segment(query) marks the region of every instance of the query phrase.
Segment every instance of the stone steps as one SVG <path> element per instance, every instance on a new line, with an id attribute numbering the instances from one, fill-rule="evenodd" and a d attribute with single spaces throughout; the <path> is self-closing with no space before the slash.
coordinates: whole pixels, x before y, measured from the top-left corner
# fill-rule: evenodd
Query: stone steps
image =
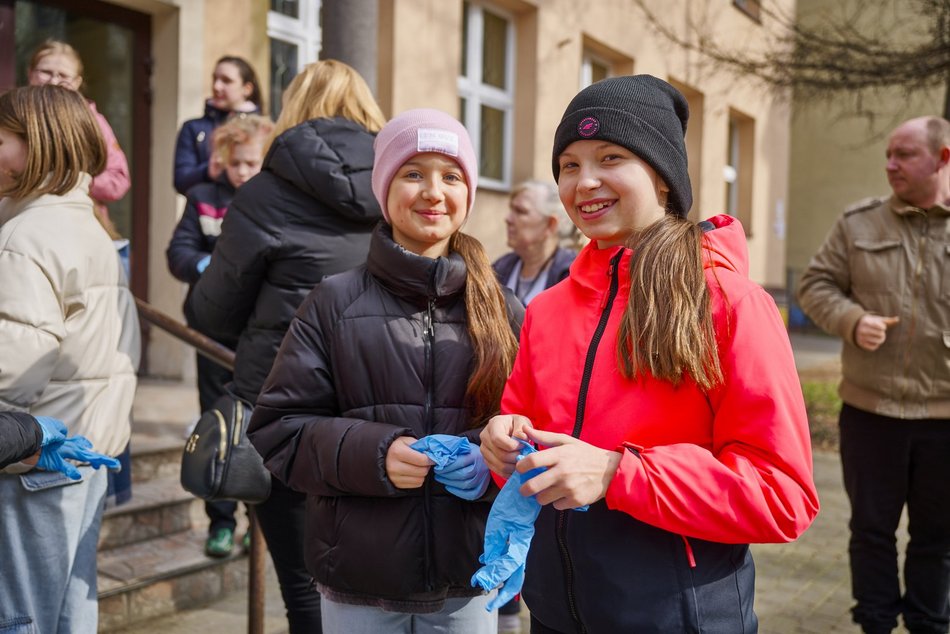
<path id="1" fill-rule="evenodd" d="M 207 522 L 202 502 L 183 490 L 179 481 L 181 454 L 185 443 L 184 432 L 189 422 L 186 402 L 198 403 L 194 390 L 178 385 L 152 384 L 136 394 L 136 414 L 131 442 L 132 454 L 132 498 L 125 504 L 104 512 L 99 541 L 98 564 L 99 632 L 135 631 L 153 620 L 211 604 L 223 597 L 238 594 L 247 586 L 247 557 L 238 546 L 230 557 L 217 559 L 204 555 Z M 243 511 L 239 515 L 238 535 L 243 535 L 246 523 Z M 139 403 L 142 397 L 148 404 Z"/>

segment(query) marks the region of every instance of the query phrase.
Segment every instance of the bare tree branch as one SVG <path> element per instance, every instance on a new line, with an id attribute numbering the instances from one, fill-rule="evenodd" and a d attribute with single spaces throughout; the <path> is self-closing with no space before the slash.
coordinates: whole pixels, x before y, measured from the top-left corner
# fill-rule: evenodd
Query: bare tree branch
<path id="1" fill-rule="evenodd" d="M 950 0 L 915 0 L 901 18 L 909 23 L 925 25 L 924 29 L 908 37 L 894 36 L 894 23 L 888 23 L 880 3 L 860 2 L 849 14 L 839 7 L 839 13 L 819 22 L 815 20 L 804 22 L 784 13 L 775 3 L 763 0 L 760 13 L 767 45 L 761 50 L 750 50 L 740 45 L 726 46 L 712 32 L 708 21 L 690 24 L 686 36 L 677 32 L 651 11 L 646 0 L 634 0 L 655 30 L 674 45 L 699 53 L 714 65 L 740 75 L 754 78 L 776 88 L 791 89 L 803 97 L 827 96 L 840 93 L 858 93 L 891 87 L 901 87 L 909 90 L 932 89 L 943 84 L 948 90 L 946 109 L 950 109 Z M 878 25 L 879 32 L 873 32 L 867 25 Z"/>

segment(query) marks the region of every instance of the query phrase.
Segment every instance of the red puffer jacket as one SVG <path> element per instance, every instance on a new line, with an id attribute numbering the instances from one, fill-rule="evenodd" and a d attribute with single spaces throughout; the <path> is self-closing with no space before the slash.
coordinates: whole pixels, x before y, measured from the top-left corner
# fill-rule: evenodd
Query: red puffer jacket
<path id="1" fill-rule="evenodd" d="M 572 620 L 578 631 L 755 631 L 751 606 L 754 572 L 745 543 L 793 541 L 810 525 L 819 507 L 813 480 L 809 433 L 801 389 L 785 327 L 770 295 L 748 279 L 747 251 L 742 226 L 732 217 L 718 216 L 707 222 L 704 257 L 724 383 L 706 394 L 688 379 L 678 387 L 649 377 L 632 381 L 623 378 L 617 366 L 617 332 L 629 292 L 630 251 L 620 247 L 602 250 L 588 244 L 574 263 L 568 279 L 538 296 L 530 305 L 522 331 L 520 350 L 502 402 L 502 412 L 526 415 L 537 428 L 569 434 L 599 447 L 622 451 L 621 463 L 603 501 L 592 506 L 590 514 L 543 510 L 529 557 L 524 594 L 532 613 L 548 626 L 563 630 Z"/>

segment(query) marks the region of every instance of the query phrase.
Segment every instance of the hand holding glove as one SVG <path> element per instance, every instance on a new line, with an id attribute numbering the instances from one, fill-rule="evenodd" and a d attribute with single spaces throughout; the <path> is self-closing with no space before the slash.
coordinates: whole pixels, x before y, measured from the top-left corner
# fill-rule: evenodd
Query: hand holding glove
<path id="1" fill-rule="evenodd" d="M 489 484 L 490 475 L 488 467 L 478 447 L 473 445 L 468 453 L 460 455 L 452 462 L 442 468 L 434 467 L 434 479 L 444 485 L 449 492 L 463 499 L 471 501 L 478 499 L 486 492 Z"/>
<path id="2" fill-rule="evenodd" d="M 478 447 L 464 437 L 442 434 L 436 434 L 423 437 L 409 446 L 430 458 L 436 464 L 433 468 L 435 480 L 443 484 L 449 492 L 459 497 L 470 501 L 480 498 L 485 492 L 489 484 L 489 471 Z"/>

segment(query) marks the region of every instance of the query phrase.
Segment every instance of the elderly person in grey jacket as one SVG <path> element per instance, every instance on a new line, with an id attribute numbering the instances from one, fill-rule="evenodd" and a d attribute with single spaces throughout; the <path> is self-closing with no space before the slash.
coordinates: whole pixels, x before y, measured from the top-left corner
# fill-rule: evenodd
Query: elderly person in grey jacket
<path id="1" fill-rule="evenodd" d="M 507 231 L 507 245 L 514 250 L 496 260 L 493 265 L 500 282 L 512 291 L 525 306 L 539 293 L 567 277 L 569 268 L 584 240 L 583 236 L 567 216 L 560 201 L 557 188 L 553 183 L 541 181 L 526 181 L 514 187 L 509 200 L 509 212 L 505 219 Z"/>
<path id="2" fill-rule="evenodd" d="M 950 215 L 950 121 L 937 117 L 921 117 L 904 122 L 892 132 L 888 143 L 886 169 L 893 195 L 856 204 L 839 218 L 803 276 L 799 289 L 799 305 L 821 328 L 844 339 L 842 362 L 840 441 L 844 480 L 852 508 L 850 546 L 854 620 L 867 632 L 891 632 L 901 613 L 910 632 L 947 632 L 950 625 L 950 510 L 945 489 L 950 478 Z M 899 585 L 895 533 L 905 503 L 908 511 L 910 540 L 906 554 L 903 595 Z"/>

